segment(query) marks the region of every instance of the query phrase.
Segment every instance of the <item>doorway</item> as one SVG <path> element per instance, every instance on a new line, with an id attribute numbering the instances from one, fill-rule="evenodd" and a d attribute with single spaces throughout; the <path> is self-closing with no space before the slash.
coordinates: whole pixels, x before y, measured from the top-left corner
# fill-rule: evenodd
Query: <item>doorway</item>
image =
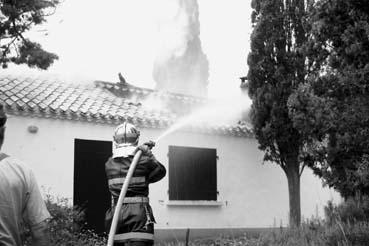
<path id="1" fill-rule="evenodd" d="M 75 139 L 74 146 L 74 193 L 73 200 L 74 206 L 84 211 L 87 225 L 87 228 L 93 230 L 99 234 L 104 232 L 104 223 L 105 213 L 111 204 L 110 194 L 108 189 L 108 185 L 105 173 L 105 163 L 111 155 L 112 151 L 112 141 L 100 141 L 79 139 Z"/>

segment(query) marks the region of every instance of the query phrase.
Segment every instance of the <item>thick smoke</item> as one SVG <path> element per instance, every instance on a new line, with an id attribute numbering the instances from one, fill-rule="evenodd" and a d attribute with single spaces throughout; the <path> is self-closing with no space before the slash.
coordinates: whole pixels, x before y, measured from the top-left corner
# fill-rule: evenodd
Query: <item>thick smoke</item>
<path id="1" fill-rule="evenodd" d="M 207 58 L 202 49 L 201 42 L 199 37 L 200 33 L 199 12 L 197 0 L 171 0 L 166 2 L 169 4 L 167 10 L 161 13 L 164 14 L 158 24 L 159 32 L 159 52 L 154 63 L 153 72 L 153 77 L 156 82 L 156 89 L 160 90 L 197 96 L 206 96 L 209 74 L 209 66 Z"/>

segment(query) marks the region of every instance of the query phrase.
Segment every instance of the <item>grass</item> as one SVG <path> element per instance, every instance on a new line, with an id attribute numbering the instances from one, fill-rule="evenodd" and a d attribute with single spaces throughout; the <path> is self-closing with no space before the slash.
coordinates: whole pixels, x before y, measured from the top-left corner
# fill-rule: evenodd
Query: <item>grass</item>
<path id="1" fill-rule="evenodd" d="M 193 246 L 207 245 L 214 246 L 293 246 L 318 246 L 322 245 L 331 246 L 365 246 L 369 245 L 369 222 L 360 222 L 349 224 L 347 223 L 339 225 L 337 224 L 330 226 L 315 221 L 314 223 L 308 222 L 303 223 L 301 227 L 296 229 L 278 229 L 252 237 L 246 235 L 237 238 L 224 236 L 212 239 L 201 239 L 190 241 L 188 245 Z M 185 246 L 185 242 L 177 242 L 175 243 L 164 243 L 163 246 Z"/>
<path id="2" fill-rule="evenodd" d="M 239 237 L 227 236 L 221 236 L 212 238 L 192 240 L 188 242 L 188 246 L 198 246 L 202 245 L 219 246 L 318 246 L 322 245 L 327 246 L 369 246 L 369 198 L 363 197 L 349 199 L 338 206 L 328 203 L 325 209 L 325 220 L 317 218 L 303 222 L 299 228 L 290 229 L 286 228 L 279 228 L 258 234 L 245 234 Z M 84 229 L 84 214 L 70 206 L 67 199 L 55 199 L 47 195 L 46 203 L 52 217 L 49 224 L 50 226 L 52 245 L 65 246 L 69 245 L 78 246 L 93 246 L 106 245 L 107 237 L 102 237 L 89 230 Z M 176 241 L 178 242 L 156 243 L 156 245 L 171 246 L 186 246 L 185 242 Z M 30 240 L 29 231 L 25 231 L 25 235 L 26 241 L 25 245 L 29 245 Z"/>
<path id="3" fill-rule="evenodd" d="M 300 227 L 288 229 L 284 228 L 276 229 L 269 232 L 262 233 L 256 236 L 249 236 L 245 235 L 237 238 L 231 237 L 222 237 L 211 239 L 190 241 L 189 245 L 194 246 L 203 245 L 226 246 L 235 246 L 239 245 L 252 246 L 318 246 L 322 245 L 327 246 L 369 246 L 369 196 L 359 196 L 353 197 L 338 205 L 333 205 L 330 201 L 325 208 L 325 219 L 317 218 L 304 221 Z"/>

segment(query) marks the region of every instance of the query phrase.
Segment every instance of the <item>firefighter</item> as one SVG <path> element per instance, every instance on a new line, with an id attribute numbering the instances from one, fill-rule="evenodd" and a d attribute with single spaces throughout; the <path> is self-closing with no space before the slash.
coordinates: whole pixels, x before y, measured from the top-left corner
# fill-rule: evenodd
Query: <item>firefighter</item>
<path id="1" fill-rule="evenodd" d="M 166 175 L 166 169 L 154 156 L 151 151 L 150 143 L 148 143 L 138 146 L 140 133 L 134 125 L 126 122 L 116 127 L 113 138 L 113 155 L 108 160 L 105 165 L 105 169 L 112 200 L 112 205 L 106 214 L 106 229 L 109 231 L 114 213 L 114 209 L 118 200 L 121 189 L 133 158 L 138 149 L 142 151 L 142 155 L 137 165 L 129 184 L 127 192 L 123 202 L 121 211 L 119 215 L 116 233 L 114 237 L 114 245 L 129 245 L 140 246 L 153 245 L 154 241 L 154 226 L 155 220 L 149 202 L 149 184 L 160 180 Z"/>

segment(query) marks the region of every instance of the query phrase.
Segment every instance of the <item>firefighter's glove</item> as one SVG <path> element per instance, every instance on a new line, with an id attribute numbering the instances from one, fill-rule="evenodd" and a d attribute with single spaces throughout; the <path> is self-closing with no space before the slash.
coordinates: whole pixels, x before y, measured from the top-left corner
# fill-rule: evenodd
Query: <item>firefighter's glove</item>
<path id="1" fill-rule="evenodd" d="M 148 145 L 144 144 L 142 145 L 141 145 L 136 148 L 136 153 L 139 150 L 141 150 L 143 155 L 148 156 L 152 156 L 151 148 Z"/>

